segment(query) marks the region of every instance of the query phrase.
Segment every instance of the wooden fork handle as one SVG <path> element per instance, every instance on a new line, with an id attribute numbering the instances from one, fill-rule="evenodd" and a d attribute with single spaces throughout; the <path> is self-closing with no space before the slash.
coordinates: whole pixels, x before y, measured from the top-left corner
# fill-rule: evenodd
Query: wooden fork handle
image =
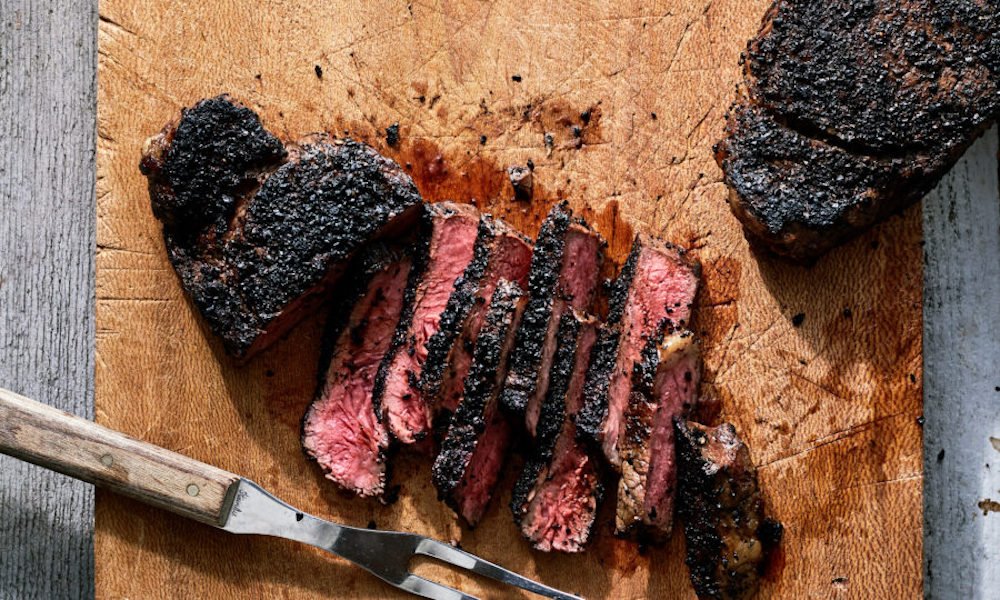
<path id="1" fill-rule="evenodd" d="M 227 516 L 231 490 L 240 478 L 236 475 L 165 449 L 132 438 L 94 423 L 0 388 L 0 451 L 21 459 L 132 497 L 144 502 L 214 526 L 222 526 Z"/>

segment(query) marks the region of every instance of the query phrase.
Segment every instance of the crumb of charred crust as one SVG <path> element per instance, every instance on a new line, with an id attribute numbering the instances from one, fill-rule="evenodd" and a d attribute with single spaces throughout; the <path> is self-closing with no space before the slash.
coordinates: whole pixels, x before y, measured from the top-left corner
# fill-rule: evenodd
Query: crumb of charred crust
<path id="1" fill-rule="evenodd" d="M 515 199 L 521 201 L 531 201 L 533 194 L 533 173 L 530 166 L 512 166 L 508 168 L 508 175 L 515 194 Z"/>
<path id="2" fill-rule="evenodd" d="M 400 140 L 400 127 L 398 122 L 391 125 L 385 129 L 385 137 L 387 145 L 393 148 L 398 148 Z"/>
<path id="3" fill-rule="evenodd" d="M 518 74 L 514 74 L 511 78 L 514 82 L 520 83 L 522 80 L 522 76 Z"/>
<path id="4" fill-rule="evenodd" d="M 580 119 L 584 126 L 588 125 L 591 119 L 592 113 L 589 109 L 580 114 Z"/>
<path id="5" fill-rule="evenodd" d="M 942 448 L 937 455 L 936 459 L 938 463 L 939 463 L 943 462 L 946 453 L 944 448 Z"/>
<path id="6" fill-rule="evenodd" d="M 805 314 L 800 312 L 793 316 L 791 322 L 794 327 L 800 327 L 804 322 L 805 318 Z"/>
<path id="7" fill-rule="evenodd" d="M 652 120 L 654 120 L 654 121 L 658 119 L 657 113 L 655 112 L 651 112 L 650 115 Z"/>
<path id="8" fill-rule="evenodd" d="M 916 423 L 919 427 L 923 427 L 925 423 L 925 418 L 922 414 L 916 418 Z"/>
<path id="9" fill-rule="evenodd" d="M 487 139 L 488 139 L 486 135 L 480 135 L 479 139 L 480 145 L 484 145 L 487 143 Z"/>
<path id="10" fill-rule="evenodd" d="M 378 529 L 377 524 L 375 520 L 369 520 L 366 526 L 366 528 L 370 530 L 374 530 Z"/>
<path id="11" fill-rule="evenodd" d="M 853 317 L 852 309 L 848 307 L 845 307 L 842 312 L 843 317 L 849 319 Z"/>
<path id="12" fill-rule="evenodd" d="M 385 493 L 380 499 L 381 503 L 384 505 L 391 505 L 397 502 L 401 488 L 401 485 L 395 485 L 388 488 Z"/>
<path id="13" fill-rule="evenodd" d="M 323 70 L 321 66 L 317 64 L 318 65 L 314 65 L 314 70 L 315 74 L 318 79 L 322 79 L 323 77 Z"/>

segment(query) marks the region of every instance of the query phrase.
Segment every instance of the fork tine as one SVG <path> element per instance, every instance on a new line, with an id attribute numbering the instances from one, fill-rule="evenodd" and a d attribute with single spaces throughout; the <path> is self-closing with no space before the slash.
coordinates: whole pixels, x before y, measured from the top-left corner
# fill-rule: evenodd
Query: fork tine
<path id="1" fill-rule="evenodd" d="M 538 583 L 476 556 L 438 541 L 426 538 L 419 542 L 414 552 L 435 558 L 447 563 L 522 589 L 547 597 L 559 600 L 584 600 L 581 598 Z"/>
<path id="2" fill-rule="evenodd" d="M 393 584 L 398 587 L 414 594 L 433 600 L 478 600 L 477 598 L 454 589 L 431 581 L 413 574 L 408 574 L 401 582 Z"/>

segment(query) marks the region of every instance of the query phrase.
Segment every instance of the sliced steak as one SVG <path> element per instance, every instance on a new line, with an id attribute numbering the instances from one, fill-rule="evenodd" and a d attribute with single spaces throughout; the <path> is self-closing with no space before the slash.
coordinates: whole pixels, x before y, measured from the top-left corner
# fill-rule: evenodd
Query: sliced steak
<path id="1" fill-rule="evenodd" d="M 374 403 L 393 436 L 403 444 L 410 444 L 426 437 L 430 427 L 430 412 L 420 390 L 419 382 L 428 354 L 428 341 L 441 327 L 443 314 L 450 298 L 456 288 L 456 282 L 473 260 L 474 250 L 481 235 L 480 214 L 473 206 L 445 202 L 426 205 L 422 216 L 419 247 L 416 252 L 416 264 L 406 286 L 404 309 L 391 346 L 379 368 L 374 390 Z"/>
<path id="2" fill-rule="evenodd" d="M 517 339 L 501 398 L 501 405 L 508 413 L 524 419 L 529 433 L 534 437 L 542 401 L 549 385 L 549 374 L 556 346 L 556 333 L 562 314 L 572 309 L 590 311 L 597 288 L 605 241 L 581 219 L 574 218 L 567 205 L 563 203 L 554 206 L 543 223 L 536 241 L 528 284 L 528 304 L 517 334 Z"/>
<path id="3" fill-rule="evenodd" d="M 476 525 L 481 518 L 491 497 L 505 459 L 510 440 L 510 427 L 497 405 L 497 398 L 511 346 L 514 338 L 513 333 L 524 306 L 521 289 L 514 282 L 500 281 L 494 293 L 475 347 L 473 362 L 465 381 L 463 399 L 456 409 L 432 469 L 432 479 L 440 498 L 444 500 L 471 526 Z"/>
<path id="4" fill-rule="evenodd" d="M 222 95 L 183 110 L 179 121 L 170 123 L 144 146 L 140 169 L 148 178 L 153 214 L 161 221 L 168 254 L 185 290 L 213 332 L 221 337 L 227 352 L 239 358 L 249 357 L 276 339 L 319 304 L 350 260 L 368 241 L 403 230 L 423 203 L 411 179 L 394 162 L 361 143 L 315 135 L 286 146 L 262 126 L 256 113 Z"/>
<path id="5" fill-rule="evenodd" d="M 745 56 L 745 85 L 729 115 L 725 138 L 716 149 L 718 161 L 733 192 L 729 202 L 753 241 L 779 254 L 806 262 L 925 195 L 968 147 L 1000 114 L 1000 11 L 995 1 L 949 0 L 916 0 L 908 2 L 845 0 L 818 3 L 801 0 L 778 0 L 772 5 Z"/>
<path id="6" fill-rule="evenodd" d="M 676 423 L 679 472 L 678 513 L 683 521 L 691 580 L 699 598 L 718 600 L 743 599 L 751 597 L 756 590 L 770 550 L 781 540 L 782 524 L 766 517 L 758 486 L 756 469 L 751 463 L 748 449 L 738 437 L 733 426 L 727 423 L 713 428 L 679 419 Z"/>
<path id="7" fill-rule="evenodd" d="M 557 332 L 558 346 L 554 356 L 547 394 L 541 410 L 537 428 L 537 443 L 514 488 L 511 505 L 515 521 L 534 548 L 543 551 L 581 552 L 589 538 L 603 491 L 598 464 L 588 445 L 577 439 L 573 417 L 583 404 L 583 384 L 591 352 L 596 338 L 597 324 L 593 318 L 571 310 L 561 316 Z"/>
<path id="8" fill-rule="evenodd" d="M 632 370 L 648 340 L 658 336 L 662 330 L 680 329 L 688 324 L 700 274 L 700 265 L 687 257 L 682 249 L 647 235 L 637 235 L 629 256 L 612 286 L 609 301 L 608 319 L 599 332 L 585 384 L 585 404 L 577 417 L 578 434 L 601 447 L 605 456 L 616 469 L 620 468 L 619 441 L 623 431 L 622 417 L 631 392 Z"/>
<path id="9" fill-rule="evenodd" d="M 616 533 L 621 536 L 638 534 L 647 541 L 665 541 L 672 531 L 677 475 L 675 451 L 674 419 L 686 417 L 696 402 L 700 371 L 697 347 L 691 332 L 685 330 L 661 335 L 650 339 L 633 371 L 632 389 L 624 418 L 624 434 L 621 438 L 621 477 L 618 484 L 616 518 Z"/>
<path id="10" fill-rule="evenodd" d="M 469 371 L 473 356 L 473 349 L 494 292 L 500 280 L 512 281 L 522 288 L 526 285 L 532 254 L 531 241 L 504 222 L 486 215 L 483 220 L 483 230 L 489 234 L 480 236 L 475 256 L 457 283 L 441 319 L 442 325 L 427 343 L 427 358 L 420 382 L 421 391 L 425 399 L 445 421 L 460 403 L 465 379 Z"/>
<path id="11" fill-rule="evenodd" d="M 377 245 L 364 251 L 349 273 L 349 279 L 332 311 L 326 334 L 320 368 L 321 377 L 317 396 L 303 419 L 302 445 L 307 455 L 318 463 L 327 477 L 344 489 L 361 496 L 383 496 L 387 479 L 386 456 L 389 444 L 389 433 L 376 414 L 372 401 L 372 390 L 379 365 L 390 344 L 402 310 L 405 285 L 412 263 L 411 256 Z"/>

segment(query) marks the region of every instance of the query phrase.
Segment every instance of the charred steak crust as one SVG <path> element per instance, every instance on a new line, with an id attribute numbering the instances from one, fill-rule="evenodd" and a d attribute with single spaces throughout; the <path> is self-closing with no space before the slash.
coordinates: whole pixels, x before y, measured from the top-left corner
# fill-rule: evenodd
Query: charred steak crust
<path id="1" fill-rule="evenodd" d="M 577 435 L 580 439 L 599 447 L 601 442 L 602 430 L 609 409 L 607 399 L 611 378 L 615 367 L 621 335 L 620 323 L 622 319 L 641 250 L 638 236 L 634 241 L 629 253 L 617 276 L 611 283 L 608 290 L 608 310 L 606 322 L 600 327 L 584 385 L 584 405 L 575 417 Z"/>
<path id="2" fill-rule="evenodd" d="M 439 329 L 431 336 L 427 343 L 427 356 L 420 379 L 419 386 L 424 397 L 428 401 L 436 398 L 441 387 L 452 346 L 457 340 L 465 322 L 474 307 L 481 284 L 489 263 L 492 247 L 497 238 L 497 225 L 490 215 L 484 215 L 480 222 L 472 259 L 461 276 L 456 280 L 454 289 L 441 316 Z"/>
<path id="3" fill-rule="evenodd" d="M 591 356 L 591 362 L 587 370 L 584 386 L 584 405 L 575 417 L 576 433 L 578 438 L 598 448 L 601 444 L 602 430 L 609 408 L 607 399 L 611 378 L 615 367 L 621 335 L 620 327 L 606 323 L 599 328 L 597 338 Z"/>
<path id="4" fill-rule="evenodd" d="M 576 341 L 580 331 L 580 322 L 573 313 L 567 312 L 560 319 L 557 337 L 560 342 L 554 355 L 549 386 L 541 411 L 538 424 L 535 449 L 514 486 L 510 506 L 515 522 L 519 525 L 528 508 L 531 492 L 537 484 L 540 474 L 552 461 L 557 439 L 563 427 L 567 409 L 565 398 L 573 373 L 577 346 Z"/>
<path id="5" fill-rule="evenodd" d="M 149 139 L 144 150 L 139 170 L 149 178 L 152 210 L 155 216 L 178 235 L 185 231 L 196 236 L 204 226 L 214 225 L 224 230 L 238 199 L 258 185 L 258 178 L 272 171 L 285 160 L 287 153 L 281 141 L 263 127 L 255 112 L 223 95 L 201 101 L 192 107 L 182 109 L 181 118 L 176 124 L 167 125 L 159 136 Z"/>
<path id="6" fill-rule="evenodd" d="M 300 441 L 306 458 L 315 463 L 329 476 L 331 472 L 321 461 L 308 442 L 307 426 L 318 407 L 329 382 L 330 368 L 336 353 L 353 351 L 365 341 L 362 331 L 347 331 L 349 326 L 364 329 L 366 322 L 351 324 L 351 318 L 357 303 L 363 299 L 376 276 L 399 263 L 410 262 L 412 268 L 411 256 L 398 248 L 392 248 L 379 242 L 367 248 L 353 261 L 336 299 L 331 305 L 321 344 L 318 382 L 313 400 L 300 422 Z M 387 436 L 384 444 L 380 444 L 375 461 L 381 468 L 380 485 L 376 488 L 364 490 L 353 488 L 349 490 L 367 496 L 381 496 L 391 475 L 388 457 L 389 448 Z M 381 301 L 382 290 L 377 290 L 376 303 Z M 348 343 L 348 347 L 337 347 L 344 342 Z M 350 337 L 344 341 L 345 332 Z M 366 314 L 362 319 L 368 319 Z"/>
<path id="7" fill-rule="evenodd" d="M 140 168 L 149 180 L 153 213 L 162 220 L 168 255 L 186 291 L 214 333 L 221 337 L 228 353 L 246 359 L 285 332 L 318 302 L 354 254 L 367 242 L 398 228 L 422 202 L 414 183 L 397 164 L 361 143 L 315 135 L 287 148 L 263 128 L 254 112 L 222 96 L 201 102 L 183 112 L 179 122 L 166 125 L 162 133 L 146 143 Z"/>
<path id="8" fill-rule="evenodd" d="M 699 598 L 724 600 L 749 598 L 756 590 L 770 551 L 779 541 L 782 529 L 779 522 L 766 518 L 758 487 L 756 470 L 750 461 L 748 449 L 737 436 L 734 427 L 728 423 L 712 428 L 682 420 L 675 420 L 679 477 L 678 512 L 684 524 L 687 550 L 687 562 L 692 583 Z"/>
<path id="9" fill-rule="evenodd" d="M 757 102 L 772 112 L 860 152 L 893 154 L 914 148 L 931 149 L 965 143 L 970 133 L 982 129 L 1000 113 L 1000 11 L 995 1 L 945 0 L 916 0 L 904 3 L 846 0 L 818 3 L 805 0 L 779 0 L 772 5 L 760 35 L 749 43 L 744 65 Z"/>
<path id="10" fill-rule="evenodd" d="M 564 204 L 558 204 L 553 207 L 540 229 L 533 252 L 528 282 L 528 301 L 516 337 L 515 346 L 508 369 L 508 376 L 501 394 L 500 406 L 510 414 L 523 416 L 530 399 L 534 395 L 539 370 L 542 360 L 543 347 L 551 316 L 561 267 L 567 232 L 572 220 L 572 215 Z"/>
<path id="11" fill-rule="evenodd" d="M 509 349 L 509 338 L 518 318 L 518 304 L 523 293 L 516 283 L 501 280 L 494 293 L 475 347 L 472 366 L 465 380 L 463 397 L 454 414 L 439 453 L 432 468 L 432 481 L 441 499 L 460 512 L 455 494 L 465 478 L 479 439 L 486 430 L 496 410 L 497 390 Z"/>
<path id="12" fill-rule="evenodd" d="M 1000 114 L 1000 11 L 994 1 L 949 0 L 900 3 L 851 0 L 818 3 L 801 0 L 777 0 L 765 15 L 761 29 L 744 56 L 745 85 L 728 115 L 725 138 L 717 145 L 716 158 L 732 191 L 729 203 L 753 242 L 790 259 L 807 262 L 925 195 L 966 149 Z"/>

